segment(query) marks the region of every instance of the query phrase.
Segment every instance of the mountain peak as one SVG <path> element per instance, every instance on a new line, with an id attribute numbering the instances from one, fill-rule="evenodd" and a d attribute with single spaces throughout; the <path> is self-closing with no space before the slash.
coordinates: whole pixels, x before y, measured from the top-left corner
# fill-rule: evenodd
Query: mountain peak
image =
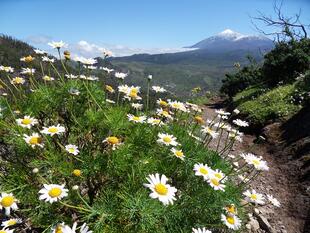
<path id="1" fill-rule="evenodd" d="M 217 36 L 223 37 L 236 38 L 244 36 L 245 35 L 243 35 L 240 33 L 234 31 L 230 29 L 225 29 L 225 30 L 217 34 Z"/>

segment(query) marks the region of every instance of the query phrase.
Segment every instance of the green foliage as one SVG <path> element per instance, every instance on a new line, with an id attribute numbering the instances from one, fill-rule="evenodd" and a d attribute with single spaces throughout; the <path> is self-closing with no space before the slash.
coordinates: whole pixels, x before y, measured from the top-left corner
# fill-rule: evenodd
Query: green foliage
<path id="1" fill-rule="evenodd" d="M 205 226 L 212 228 L 222 228 L 220 217 L 225 205 L 235 203 L 242 215 L 243 210 L 240 206 L 241 188 L 235 185 L 229 177 L 224 192 L 214 190 L 200 177 L 195 176 L 193 169 L 195 163 L 206 163 L 214 169 L 219 169 L 228 175 L 233 168 L 215 152 L 208 150 L 204 145 L 188 135 L 193 126 L 186 117 L 184 121 L 175 121 L 162 127 L 128 122 L 127 113 L 132 111 L 127 103 L 118 106 L 114 106 L 106 102 L 104 89 L 101 84 L 83 80 L 67 80 L 65 82 L 59 81 L 47 84 L 38 83 L 34 91 L 29 93 L 24 90 L 19 90 L 22 94 L 15 93 L 18 99 L 1 99 L 1 105 L 5 108 L 3 117 L 0 121 L 0 131 L 3 141 L 10 149 L 10 153 L 0 160 L 3 171 L 0 176 L 1 192 L 13 192 L 19 202 L 20 212 L 15 212 L 18 217 L 30 219 L 31 226 L 41 232 L 63 222 L 72 224 L 72 216 L 79 221 L 86 221 L 95 233 L 112 232 L 190 232 L 192 227 Z M 165 174 L 169 178 L 169 183 L 178 188 L 177 199 L 174 205 L 167 206 L 149 197 L 150 190 L 143 186 L 148 175 L 155 173 Z M 69 196 L 60 201 L 52 204 L 40 201 L 38 192 L 44 184 L 65 184 L 69 191 Z M 42 134 L 44 144 L 44 148 L 33 148 L 25 142 L 22 135 L 41 131 L 43 126 L 58 125 L 65 126 L 65 134 L 50 136 Z M 174 134 L 187 158 L 183 161 L 172 155 L 169 148 L 155 143 L 160 132 Z M 21 118 L 26 114 L 38 119 L 39 124 L 30 129 L 20 127 L 16 123 L 16 118 Z M 114 150 L 103 140 L 109 136 L 115 136 L 123 143 Z M 68 144 L 76 144 L 81 152 L 76 156 L 68 154 L 63 147 Z M 81 176 L 72 175 L 74 168 L 83 171 Z M 72 95 L 69 91 L 73 88 L 79 90 L 80 95 Z M 74 185 L 79 185 L 79 190 L 71 190 Z M 35 168 L 39 168 L 38 174 L 31 171 Z M 149 112 L 150 117 L 155 112 Z M 13 112 L 18 109 L 20 113 Z"/>
<path id="2" fill-rule="evenodd" d="M 278 119 L 282 119 L 290 116 L 296 113 L 301 107 L 291 102 L 291 98 L 296 88 L 295 85 L 286 85 L 284 86 L 280 86 L 271 90 L 267 91 L 258 87 L 254 88 L 250 88 L 238 94 L 234 99 L 235 103 L 239 103 L 236 107 L 244 114 L 247 115 L 248 118 L 253 124 L 263 126 L 269 121 L 273 121 Z"/>
<path id="3" fill-rule="evenodd" d="M 267 86 L 273 87 L 280 83 L 294 83 L 295 79 L 299 74 L 304 72 L 309 69 L 310 59 L 310 39 L 305 38 L 299 41 L 293 40 L 286 42 L 281 42 L 277 43 L 275 48 L 267 54 L 265 56 L 264 64 L 262 68 L 263 80 L 269 85 Z"/>
<path id="4" fill-rule="evenodd" d="M 226 78 L 223 80 L 223 84 L 221 88 L 221 92 L 228 95 L 231 98 L 248 87 L 254 85 L 263 85 L 268 88 L 272 88 L 278 85 L 293 83 L 298 76 L 299 75 L 304 73 L 309 70 L 310 58 L 310 39 L 303 39 L 299 41 L 293 40 L 280 42 L 276 44 L 275 48 L 265 55 L 263 64 L 261 65 L 251 62 L 251 64 L 242 68 L 242 69 L 235 73 L 226 74 Z"/>

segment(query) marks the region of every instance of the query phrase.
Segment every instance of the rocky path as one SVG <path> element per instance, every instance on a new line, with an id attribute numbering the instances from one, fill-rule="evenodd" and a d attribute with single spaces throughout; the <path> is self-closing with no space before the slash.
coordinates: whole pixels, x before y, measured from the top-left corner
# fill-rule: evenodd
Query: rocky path
<path id="1" fill-rule="evenodd" d="M 296 175 L 297 170 L 293 163 L 289 165 L 285 159 L 281 158 L 281 154 L 280 151 L 275 151 L 275 146 L 265 142 L 258 144 L 254 143 L 256 136 L 245 134 L 243 138 L 243 142 L 235 145 L 231 154 L 236 155 L 245 152 L 250 152 L 259 156 L 262 156 L 268 163 L 270 170 L 263 173 L 251 183 L 250 187 L 263 194 L 270 194 L 277 198 L 281 203 L 281 207 L 265 206 L 255 208 L 249 223 L 246 226 L 246 232 L 258 232 L 281 233 L 305 233 L 310 231 L 309 219 L 307 221 L 307 214 L 309 207 L 309 195 L 307 196 L 300 186 Z M 215 103 L 204 106 L 204 114 L 205 118 L 212 119 L 216 114 L 214 110 L 221 107 L 216 103 Z M 215 147 L 217 143 L 210 146 Z"/>

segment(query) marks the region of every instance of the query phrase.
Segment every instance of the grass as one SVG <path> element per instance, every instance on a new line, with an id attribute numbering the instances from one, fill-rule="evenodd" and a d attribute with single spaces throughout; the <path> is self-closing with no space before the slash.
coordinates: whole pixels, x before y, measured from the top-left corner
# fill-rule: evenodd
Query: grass
<path id="1" fill-rule="evenodd" d="M 235 96 L 233 100 L 235 105 L 241 112 L 243 114 L 247 116 L 251 123 L 261 125 L 265 125 L 267 122 L 287 118 L 291 116 L 300 110 L 301 106 L 292 103 L 292 96 L 294 95 L 296 88 L 294 84 L 289 85 L 281 86 L 275 88 L 271 90 L 266 90 L 258 86 L 251 87 L 239 93 Z"/>

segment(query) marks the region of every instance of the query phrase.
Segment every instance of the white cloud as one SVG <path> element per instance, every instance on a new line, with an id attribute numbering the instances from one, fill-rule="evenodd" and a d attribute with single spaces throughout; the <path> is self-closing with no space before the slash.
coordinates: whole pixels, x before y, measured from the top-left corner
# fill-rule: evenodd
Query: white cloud
<path id="1" fill-rule="evenodd" d="M 89 58 L 94 57 L 103 56 L 103 52 L 106 50 L 112 50 L 113 56 L 117 57 L 124 56 L 129 56 L 135 54 L 143 54 L 141 53 L 151 54 L 172 53 L 193 50 L 188 48 L 139 48 L 131 47 L 123 45 L 115 44 L 97 44 L 89 42 L 85 40 L 81 40 L 77 42 L 70 44 L 65 48 L 71 52 L 72 56 L 81 56 Z M 50 36 L 42 35 L 34 35 L 24 39 L 28 42 L 34 46 L 44 50 L 54 55 L 57 55 L 56 51 L 50 48 L 47 43 L 53 40 L 58 41 Z"/>
<path id="2" fill-rule="evenodd" d="M 191 50 L 193 49 L 183 48 L 134 48 L 122 45 L 104 44 L 102 46 L 92 43 L 90 43 L 84 40 L 82 40 L 74 44 L 69 45 L 68 49 L 72 52 L 73 55 L 75 55 L 87 57 L 94 57 L 101 56 L 103 55 L 103 51 L 108 50 L 112 51 L 113 55 L 117 57 L 122 56 L 129 56 L 134 54 L 138 54 L 145 53 L 150 54 L 171 53 L 187 51 Z"/>

